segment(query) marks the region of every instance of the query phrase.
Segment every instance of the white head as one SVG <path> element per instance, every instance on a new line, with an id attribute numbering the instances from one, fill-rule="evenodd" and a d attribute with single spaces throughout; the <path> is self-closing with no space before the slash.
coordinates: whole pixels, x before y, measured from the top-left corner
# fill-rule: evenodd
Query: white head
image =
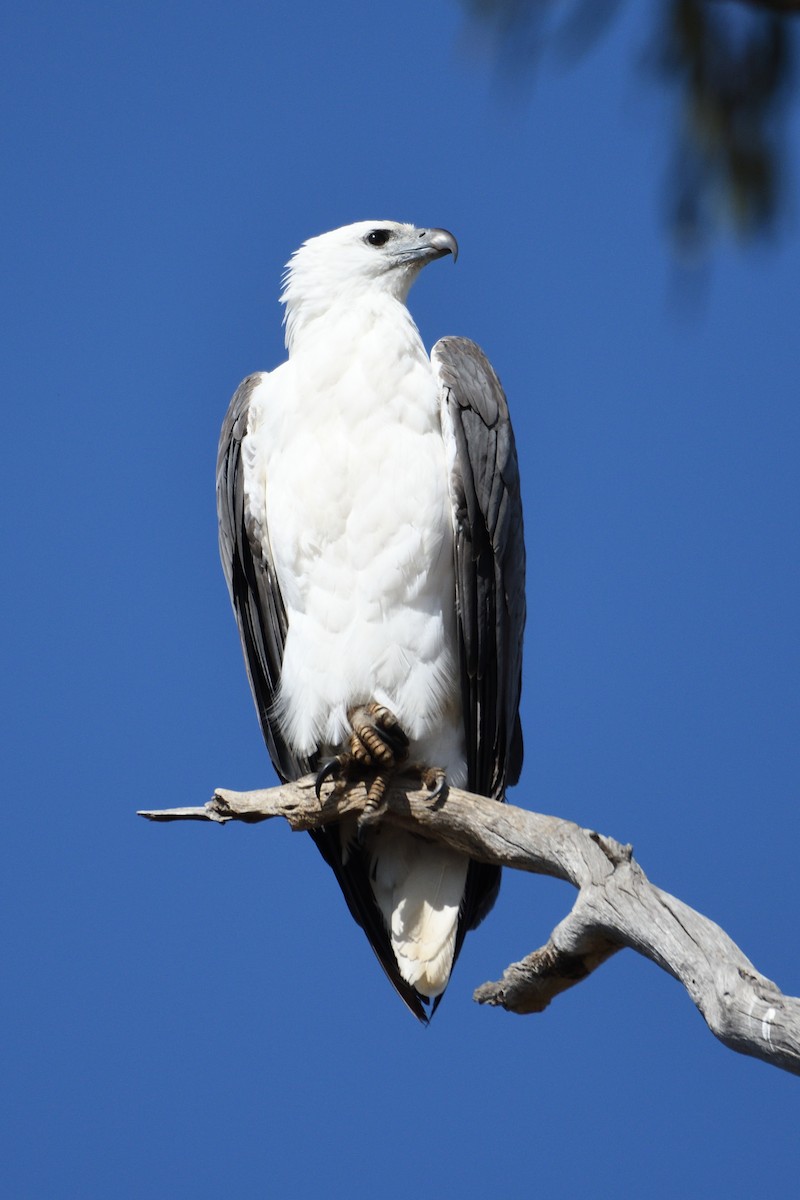
<path id="1" fill-rule="evenodd" d="M 376 293 L 404 303 L 415 279 L 425 264 L 450 252 L 456 259 L 458 251 L 456 240 L 448 231 L 437 228 L 418 228 L 412 225 L 389 221 L 366 221 L 352 224 L 308 240 L 295 253 L 287 265 L 280 300 L 285 306 L 286 344 L 290 348 L 298 327 L 322 315 L 339 301 L 352 302 Z"/>

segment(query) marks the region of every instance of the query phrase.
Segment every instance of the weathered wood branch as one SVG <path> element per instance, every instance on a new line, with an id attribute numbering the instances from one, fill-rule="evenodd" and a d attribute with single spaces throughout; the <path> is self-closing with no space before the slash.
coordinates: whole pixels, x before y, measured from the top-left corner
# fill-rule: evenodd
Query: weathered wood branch
<path id="1" fill-rule="evenodd" d="M 414 781 L 399 779 L 387 794 L 388 810 L 384 819 L 443 842 L 477 860 L 567 880 L 580 890 L 571 912 L 554 929 L 546 945 L 506 969 L 500 981 L 483 984 L 474 994 L 476 1001 L 518 1013 L 542 1012 L 556 995 L 581 981 L 617 950 L 629 946 L 681 981 L 716 1037 L 731 1048 L 800 1075 L 800 999 L 783 995 L 775 984 L 760 973 L 719 926 L 649 882 L 628 847 L 568 821 L 530 812 L 452 788 L 435 804 L 424 791 L 413 790 Z M 364 807 L 365 788 L 355 783 L 338 797 L 328 785 L 321 801 L 316 798 L 312 776 L 295 783 L 246 793 L 219 789 L 206 806 L 141 812 L 151 820 L 203 819 L 222 823 L 235 819 L 253 822 L 281 816 L 296 830 L 310 830 Z"/>

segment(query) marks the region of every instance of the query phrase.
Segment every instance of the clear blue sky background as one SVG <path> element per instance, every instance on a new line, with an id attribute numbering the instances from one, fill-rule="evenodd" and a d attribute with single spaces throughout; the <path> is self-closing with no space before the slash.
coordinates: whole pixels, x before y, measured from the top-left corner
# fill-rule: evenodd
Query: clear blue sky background
<path id="1" fill-rule="evenodd" d="M 230 394 L 244 374 L 282 361 L 278 276 L 303 238 L 356 219 L 393 218 L 452 228 L 462 257 L 429 267 L 410 298 L 426 343 L 453 332 L 482 343 L 509 392 L 521 459 L 530 569 L 523 714 L 528 757 L 514 800 L 629 840 L 651 879 L 720 922 L 764 973 L 798 995 L 800 575 L 798 229 L 746 256 L 722 242 L 706 272 L 685 289 L 663 238 L 660 205 L 674 111 L 641 66 L 647 6 L 630 4 L 599 48 L 568 74 L 545 65 L 531 94 L 503 94 L 454 0 L 404 3 L 104 2 L 32 0 L 7 14 L 0 77 L 5 112 L 3 218 L 4 561 L 5 566 L 2 1066 L 1 1192 L 8 1197 L 551 1196 L 742 1196 L 795 1193 L 800 1165 L 798 1080 L 721 1047 L 673 979 L 627 952 L 536 1018 L 478 1008 L 471 990 L 541 943 L 574 899 L 566 884 L 508 874 L 494 915 L 468 939 L 446 999 L 429 1030 L 420 1029 L 391 991 L 311 841 L 278 826 L 147 825 L 135 809 L 205 802 L 216 784 L 244 788 L 271 782 L 217 558 L 213 481 L 217 434 Z"/>

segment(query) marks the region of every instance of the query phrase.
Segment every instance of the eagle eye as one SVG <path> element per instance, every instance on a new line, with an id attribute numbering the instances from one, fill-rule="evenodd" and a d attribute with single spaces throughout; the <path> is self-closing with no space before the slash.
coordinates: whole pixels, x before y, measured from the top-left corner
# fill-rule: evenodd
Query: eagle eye
<path id="1" fill-rule="evenodd" d="M 386 229 L 376 229 L 369 232 L 366 236 L 367 243 L 373 246 L 379 247 L 384 245 L 389 241 L 392 236 L 391 231 Z"/>

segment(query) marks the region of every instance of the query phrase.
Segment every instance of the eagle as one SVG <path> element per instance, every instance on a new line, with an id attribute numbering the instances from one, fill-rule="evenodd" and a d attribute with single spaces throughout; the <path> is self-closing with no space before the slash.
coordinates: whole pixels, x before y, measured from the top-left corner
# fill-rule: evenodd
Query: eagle
<path id="1" fill-rule="evenodd" d="M 395 769 L 417 770 L 435 794 L 449 784 L 500 801 L 520 776 L 523 751 L 519 714 L 525 598 L 525 562 L 518 464 L 506 398 L 492 367 L 477 344 L 456 336 L 438 340 L 429 357 L 405 301 L 422 267 L 459 249 L 449 231 L 389 221 L 357 222 L 306 241 L 287 263 L 282 292 L 287 360 L 274 370 L 247 376 L 234 394 L 222 428 L 217 468 L 220 551 L 255 704 L 273 765 L 281 780 L 358 776 L 369 781 L 369 799 L 362 818 L 346 818 L 311 833 L 389 979 L 414 1015 L 426 1023 L 442 997 L 467 931 L 476 927 L 492 907 L 499 889 L 500 870 L 381 820 L 383 792 Z"/>

